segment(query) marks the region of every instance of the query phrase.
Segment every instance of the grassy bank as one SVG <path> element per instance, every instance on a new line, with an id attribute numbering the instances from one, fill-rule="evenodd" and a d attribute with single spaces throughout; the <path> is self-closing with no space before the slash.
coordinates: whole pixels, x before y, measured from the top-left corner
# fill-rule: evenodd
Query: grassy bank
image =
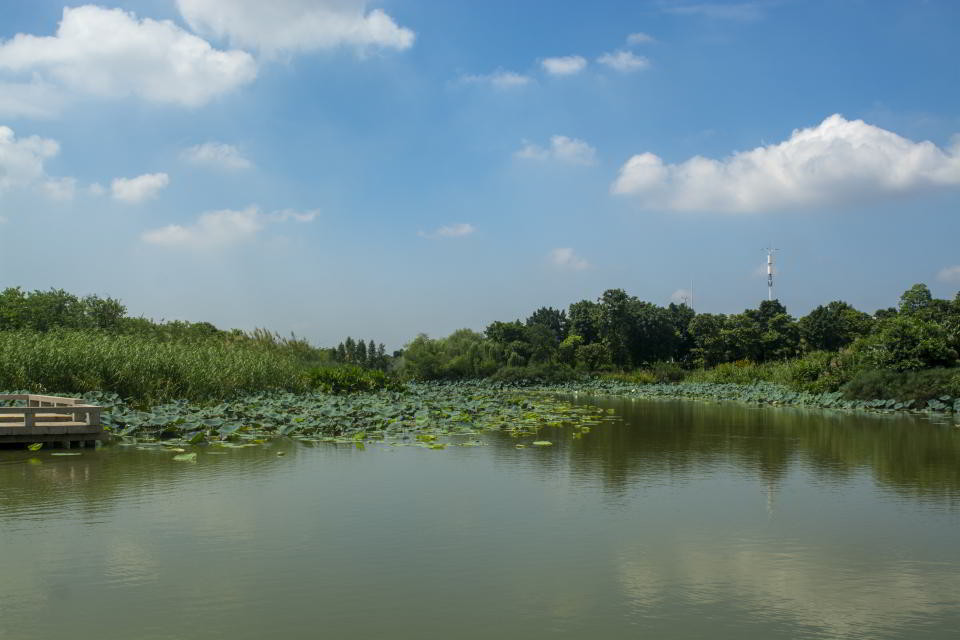
<path id="1" fill-rule="evenodd" d="M 44 332 L 26 331 L 0 331 L 0 389 L 15 389 L 38 393 L 83 394 L 89 392 L 109 392 L 142 406 L 178 399 L 200 402 L 228 399 L 246 393 L 276 391 L 305 392 L 317 389 L 334 393 L 385 388 L 394 383 L 381 372 L 324 363 L 282 342 L 260 339 L 215 336 L 173 340 L 152 333 L 120 334 L 94 330 L 53 330 Z"/>

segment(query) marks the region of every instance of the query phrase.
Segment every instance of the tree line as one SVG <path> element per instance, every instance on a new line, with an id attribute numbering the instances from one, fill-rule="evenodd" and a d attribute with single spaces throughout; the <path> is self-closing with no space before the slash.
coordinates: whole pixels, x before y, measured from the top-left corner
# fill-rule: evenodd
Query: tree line
<path id="1" fill-rule="evenodd" d="M 934 298 L 926 285 L 918 283 L 902 294 L 898 305 L 868 314 L 841 300 L 821 305 L 797 320 L 778 300 L 765 301 L 738 314 L 697 313 L 686 304 L 671 304 L 665 307 L 638 299 L 621 289 L 608 289 L 597 300 L 581 300 L 562 310 L 544 306 L 523 320 L 492 322 L 482 333 L 463 328 L 444 338 L 432 339 L 421 333 L 404 349 L 402 367 L 415 378 L 457 378 L 532 373 L 583 371 L 627 371 L 667 362 L 684 369 L 710 368 L 727 363 L 764 363 L 798 358 L 813 354 L 843 354 L 843 359 L 819 359 L 836 367 L 914 371 L 934 367 L 956 367 L 960 350 L 960 293 L 952 300 Z"/>

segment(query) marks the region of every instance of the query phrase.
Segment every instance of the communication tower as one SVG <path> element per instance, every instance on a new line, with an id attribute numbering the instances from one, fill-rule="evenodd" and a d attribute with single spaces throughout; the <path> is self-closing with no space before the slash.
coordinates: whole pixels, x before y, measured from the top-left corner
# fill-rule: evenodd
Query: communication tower
<path id="1" fill-rule="evenodd" d="M 778 251 L 779 249 L 768 246 L 765 250 L 767 254 L 767 262 L 766 266 L 768 291 L 768 300 L 773 301 L 774 261 L 774 252 Z"/>

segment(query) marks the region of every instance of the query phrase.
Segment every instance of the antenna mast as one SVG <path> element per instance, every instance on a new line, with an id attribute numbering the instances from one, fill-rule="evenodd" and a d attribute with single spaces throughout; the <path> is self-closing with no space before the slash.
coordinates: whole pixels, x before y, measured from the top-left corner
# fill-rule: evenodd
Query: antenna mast
<path id="1" fill-rule="evenodd" d="M 774 252 L 780 250 L 769 246 L 764 249 L 767 253 L 767 263 L 766 267 L 767 271 L 768 297 L 769 302 L 773 300 L 774 262 Z"/>

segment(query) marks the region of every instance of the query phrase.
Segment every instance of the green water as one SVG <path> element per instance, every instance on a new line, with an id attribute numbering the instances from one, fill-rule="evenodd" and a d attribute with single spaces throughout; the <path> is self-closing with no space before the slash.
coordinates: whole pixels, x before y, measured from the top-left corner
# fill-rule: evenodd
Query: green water
<path id="1" fill-rule="evenodd" d="M 113 446 L 68 457 L 0 450 L 0 639 L 22 639 L 503 638 L 958 638 L 960 626 L 960 430 L 907 417 L 876 417 L 692 403 L 608 400 L 594 402 L 617 409 L 624 422 L 603 424 L 581 438 L 557 428 L 540 433 L 555 446 L 518 449 L 511 438 L 489 433 L 482 447 L 434 450 L 369 443 L 363 451 L 350 446 L 282 441 L 217 456 L 202 448 L 196 463 L 174 462 L 170 452 Z"/>

